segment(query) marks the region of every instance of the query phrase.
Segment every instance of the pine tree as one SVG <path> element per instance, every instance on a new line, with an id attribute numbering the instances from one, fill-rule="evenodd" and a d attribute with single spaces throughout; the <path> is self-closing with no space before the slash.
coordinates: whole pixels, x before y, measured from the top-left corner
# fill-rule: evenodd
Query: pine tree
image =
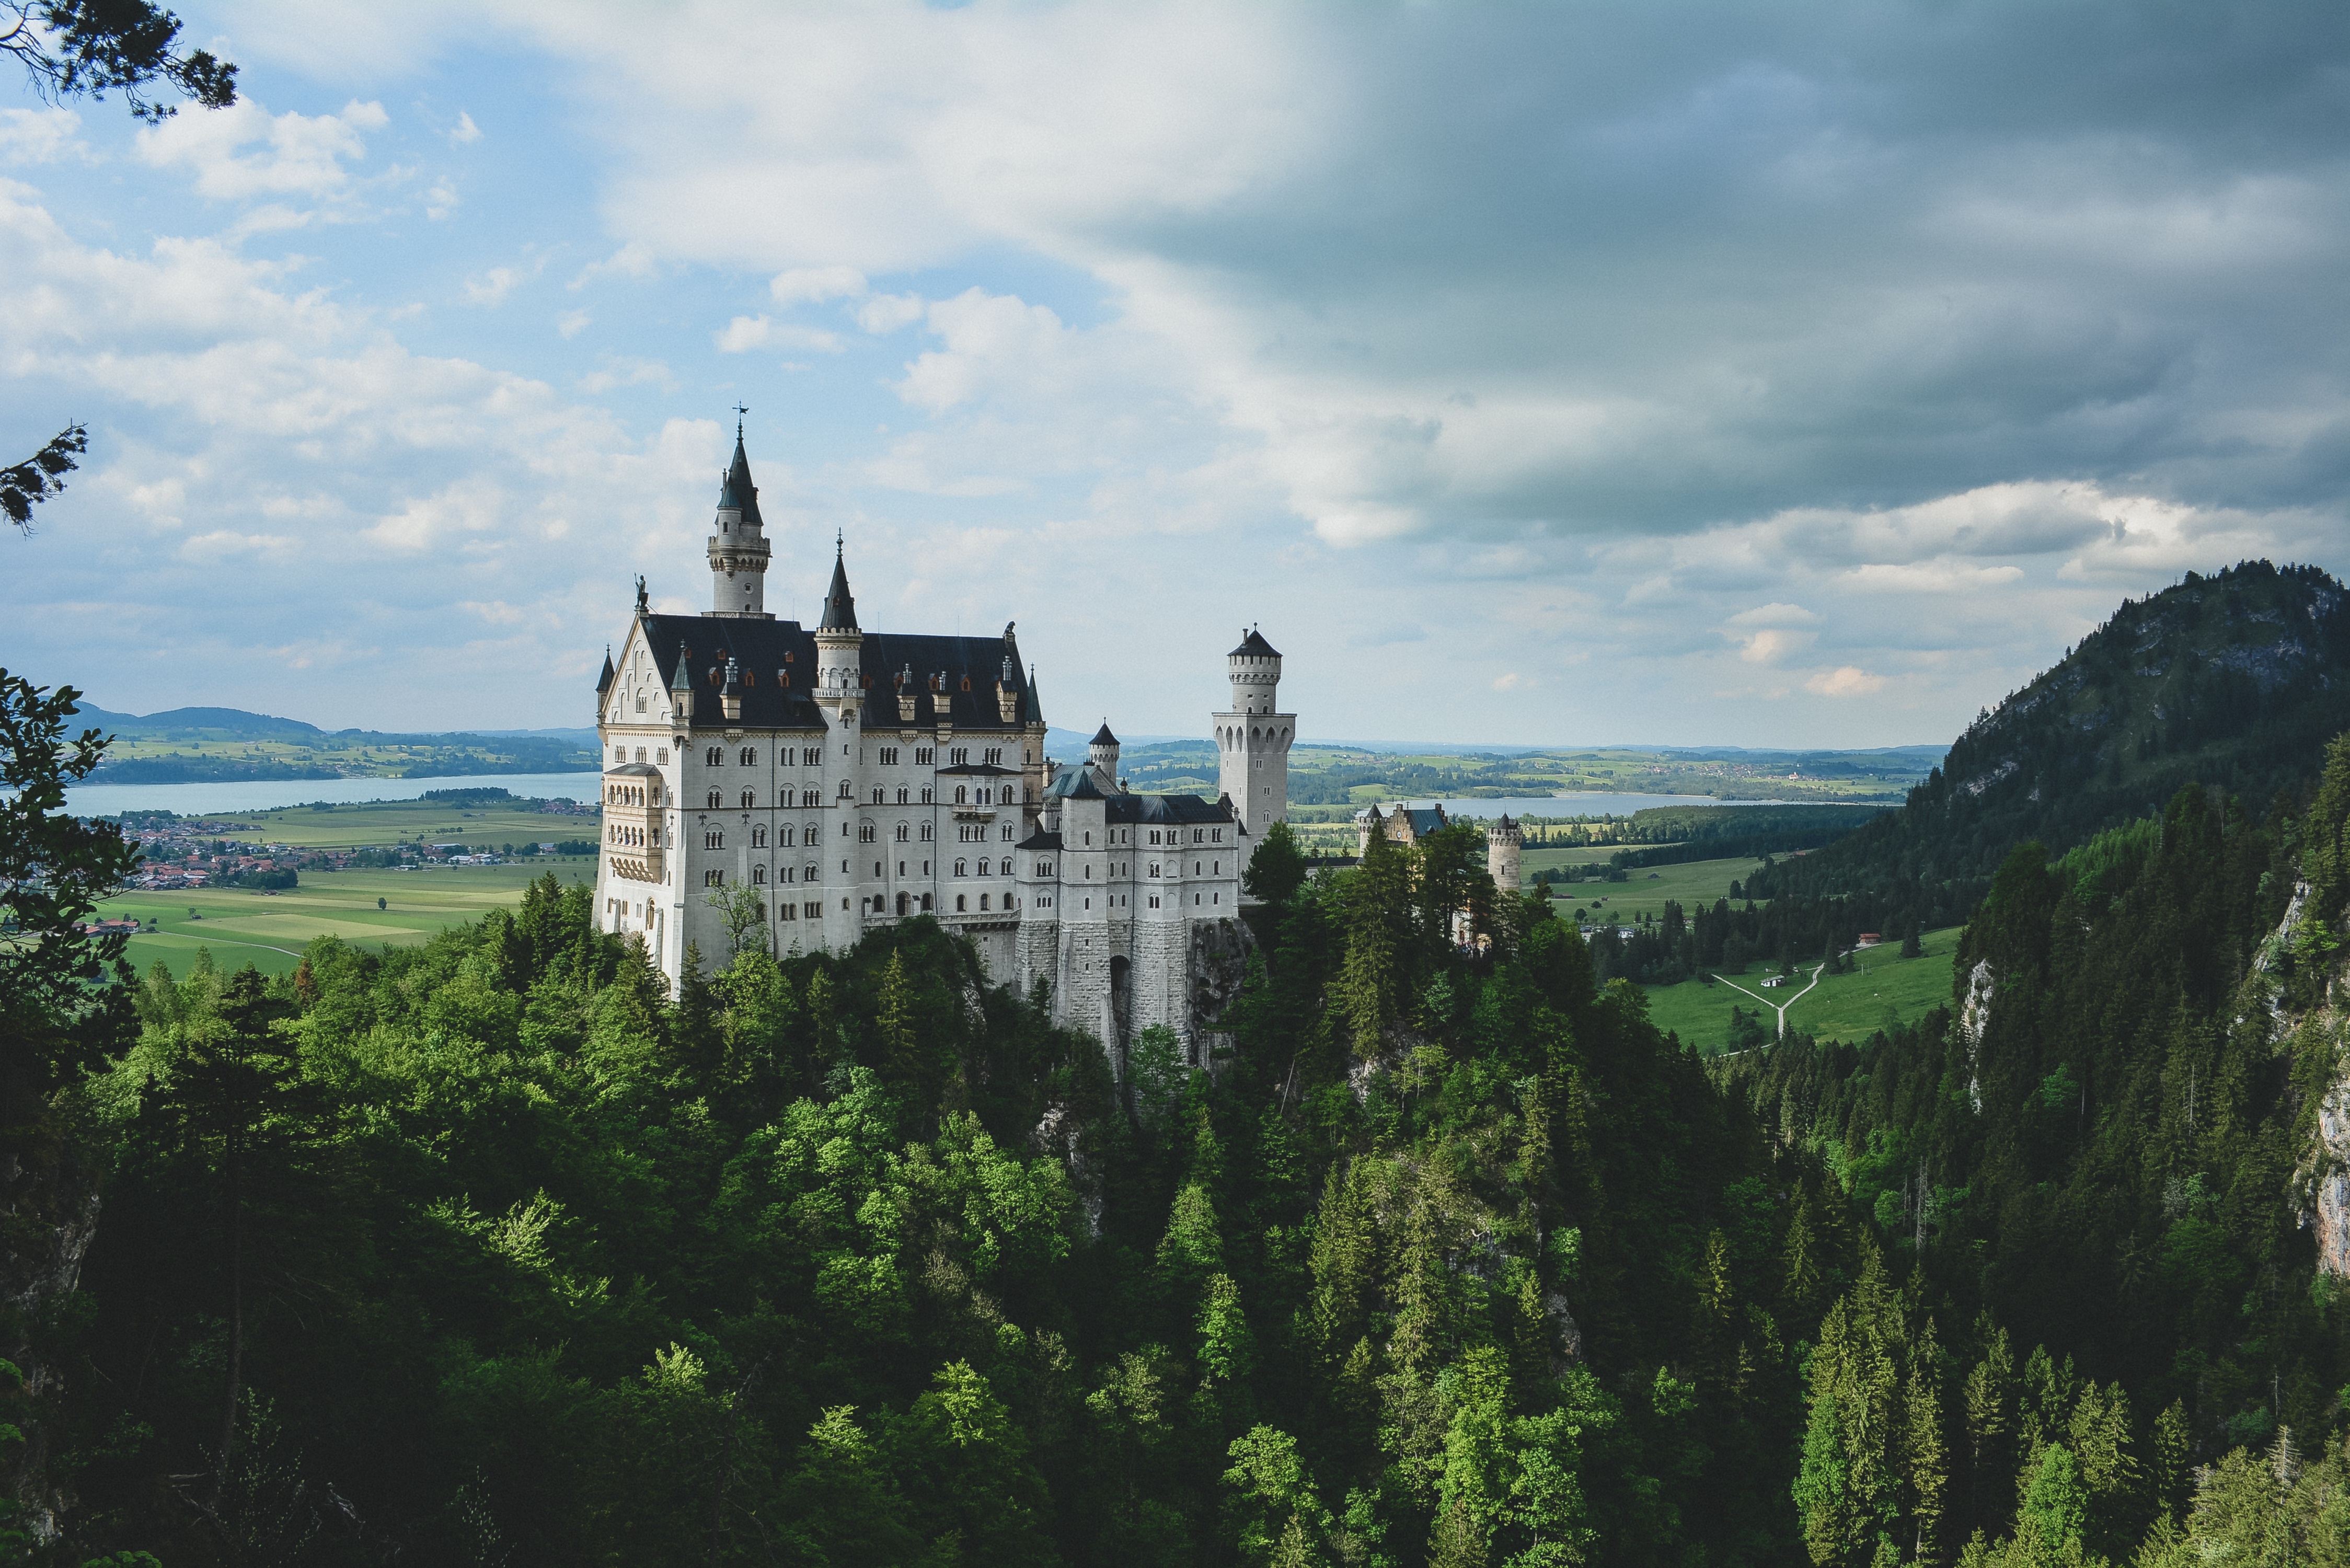
<path id="1" fill-rule="evenodd" d="M 892 951 L 881 976 L 876 1017 L 884 1069 L 892 1077 L 915 1088 L 922 1105 L 930 1105 L 935 1093 L 913 1023 L 911 992 L 901 950 Z"/>
<path id="2" fill-rule="evenodd" d="M 1977 1529 L 1994 1535 L 2003 1532 L 2010 1515 L 2010 1479 L 2015 1471 L 2012 1447 L 2016 1394 L 2010 1341 L 2005 1328 L 1994 1326 L 1986 1313 L 1977 1327 L 1985 1354 L 1968 1376 L 1965 1392 L 1969 1455 L 1970 1520 Z"/>
<path id="3" fill-rule="evenodd" d="M 1939 1353 L 1930 1318 L 1918 1341 L 1910 1348 L 1909 1379 L 1906 1396 L 1906 1459 L 1913 1527 L 1913 1561 L 1922 1563 L 1940 1561 L 1941 1529 L 1948 1500 L 1949 1472 L 1937 1365 Z"/>
<path id="4" fill-rule="evenodd" d="M 2178 1521 L 2187 1501 L 2187 1487 L 2191 1463 L 2191 1450 L 2189 1427 L 2182 1402 L 2176 1399 L 2157 1418 L 2153 1431 L 2151 1488 L 2157 1518 Z"/>
<path id="5" fill-rule="evenodd" d="M 1338 1010 L 1346 1020 L 1353 1053 L 1360 1061 L 1377 1061 L 1385 1054 L 1387 1031 L 1398 1015 L 1402 966 L 1396 922 L 1406 909 L 1402 857 L 1373 821 L 1359 867 L 1345 882 L 1343 900 L 1347 930 L 1345 955 L 1336 991 Z"/>

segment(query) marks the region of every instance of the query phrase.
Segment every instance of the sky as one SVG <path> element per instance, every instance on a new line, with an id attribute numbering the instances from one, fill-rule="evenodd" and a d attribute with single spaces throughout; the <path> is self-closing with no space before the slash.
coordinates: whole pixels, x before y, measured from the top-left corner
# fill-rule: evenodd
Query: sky
<path id="1" fill-rule="evenodd" d="M 49 104 L 0 77 L 0 461 L 85 421 L 89 454 L 29 537 L 0 536 L 0 665 L 120 711 L 224 704 L 344 728 L 580 727 L 641 573 L 660 609 L 708 607 L 703 544 L 740 415 L 775 552 L 767 607 L 812 624 L 838 535 L 868 629 L 988 634 L 1014 620 L 1055 724 L 1198 734 L 1226 699 L 1222 657 L 1253 624 L 1280 649 L 1301 739 L 1839 747 L 1945 742 L 2130 598 L 2251 556 L 2350 569 L 2350 8 L 2336 4 L 1351 5 L 591 5 L 247 0 L 178 6 L 188 37 L 239 65 L 240 103 L 142 128 L 114 99 Z"/>

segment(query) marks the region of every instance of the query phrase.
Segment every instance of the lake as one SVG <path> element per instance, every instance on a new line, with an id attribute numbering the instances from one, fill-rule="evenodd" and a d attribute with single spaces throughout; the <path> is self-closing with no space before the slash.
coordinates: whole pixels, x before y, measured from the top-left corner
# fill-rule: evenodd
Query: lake
<path id="1" fill-rule="evenodd" d="M 419 799 L 430 789 L 504 787 L 515 796 L 595 801 L 600 797 L 600 774 L 588 772 L 547 774 L 486 774 L 444 777 L 207 782 L 157 784 L 79 785 L 67 790 L 68 810 L 80 816 L 115 815 L 127 811 L 169 810 L 185 816 L 276 809 L 322 801 L 338 804 Z"/>
<path id="2" fill-rule="evenodd" d="M 1804 803 L 1773 800 L 1720 801 L 1704 795 L 1579 792 L 1547 797 L 1444 798 L 1432 802 L 1412 798 L 1407 804 L 1423 808 L 1431 804 L 1441 805 L 1449 816 L 1471 816 L 1488 820 L 1503 814 L 1515 817 L 1627 816 L 1641 809 L 1679 806 L 1752 806 L 1799 804 L 1873 804 L 1828 802 Z"/>

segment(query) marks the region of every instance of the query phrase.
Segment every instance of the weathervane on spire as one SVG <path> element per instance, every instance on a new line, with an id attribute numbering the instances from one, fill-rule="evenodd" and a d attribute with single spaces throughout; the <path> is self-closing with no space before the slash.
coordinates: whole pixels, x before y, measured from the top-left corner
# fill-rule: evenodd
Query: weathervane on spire
<path id="1" fill-rule="evenodd" d="M 739 404 L 733 406 L 733 410 L 738 413 L 738 443 L 743 438 L 743 417 L 747 415 L 748 410 L 746 406 L 743 405 Z"/>

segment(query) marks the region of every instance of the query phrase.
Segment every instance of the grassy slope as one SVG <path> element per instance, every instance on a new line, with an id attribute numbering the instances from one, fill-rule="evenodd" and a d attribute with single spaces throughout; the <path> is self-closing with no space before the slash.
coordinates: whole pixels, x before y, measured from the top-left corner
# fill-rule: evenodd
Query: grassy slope
<path id="1" fill-rule="evenodd" d="M 1660 918 L 1665 901 L 1678 900 L 1686 913 L 1729 896 L 1729 883 L 1747 877 L 1761 862 L 1752 857 L 1692 862 L 1632 872 L 1626 883 L 1587 882 L 1558 885 L 1555 889 L 1560 912 L 1571 918 L 1574 908 L 1602 900 L 1601 914 L 1627 925 L 1642 914 Z M 1585 849 L 1530 849 L 1522 853 L 1521 870 L 1525 875 L 1559 866 L 1604 861 L 1607 852 Z"/>
<path id="2" fill-rule="evenodd" d="M 1857 954 L 1858 972 L 1847 975 L 1822 975 L 1818 986 L 1787 1010 L 1788 1027 L 1823 1039 L 1860 1040 L 1885 1024 L 1889 1013 L 1906 1021 L 1949 1003 L 1951 993 L 1951 966 L 1960 927 L 1926 933 L 1923 958 L 1901 960 L 1897 942 Z M 1729 1037 L 1729 1011 L 1734 1005 L 1754 1012 L 1758 1002 L 1726 985 L 1709 986 L 1695 981 L 1648 991 L 1651 1019 L 1661 1028 L 1676 1033 L 1685 1044 L 1707 1054 L 1721 1050 Z M 1758 983 L 1770 971 L 1758 963 L 1735 979 L 1758 995 L 1780 1000 L 1805 983 L 1801 978 L 1785 992 L 1766 991 Z M 1775 1020 L 1766 1016 L 1766 1027 L 1775 1026 Z"/>
<path id="3" fill-rule="evenodd" d="M 269 895 L 244 889 L 186 889 L 124 894 L 104 903 L 100 917 L 157 919 L 161 930 L 130 940 L 128 957 L 141 971 L 159 958 L 183 976 L 199 948 L 210 946 L 215 964 L 233 971 L 249 961 L 265 973 L 286 972 L 296 967 L 302 946 L 317 934 L 333 934 L 353 942 L 418 944 L 446 926 L 476 919 L 492 909 L 518 905 L 525 884 L 549 867 L 565 882 L 590 880 L 596 862 L 584 858 L 543 861 L 540 865 L 441 868 L 413 871 L 303 872 L 298 888 Z M 376 909 L 379 897 L 387 900 L 388 909 Z"/>

